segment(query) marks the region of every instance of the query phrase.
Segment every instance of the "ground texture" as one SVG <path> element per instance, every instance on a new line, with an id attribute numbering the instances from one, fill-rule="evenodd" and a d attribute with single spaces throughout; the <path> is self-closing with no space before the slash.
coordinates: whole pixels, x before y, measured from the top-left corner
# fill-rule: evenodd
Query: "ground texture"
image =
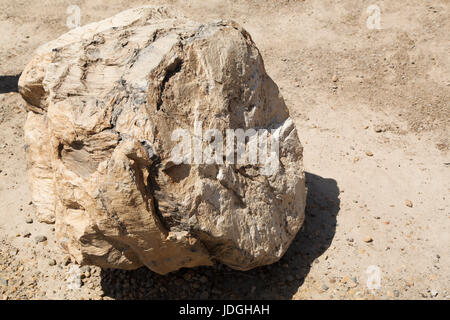
<path id="1" fill-rule="evenodd" d="M 307 173 L 308 198 L 305 224 L 285 256 L 278 263 L 246 272 L 234 271 L 223 266 L 182 270 L 162 277 L 144 268 L 131 272 L 84 267 L 77 273 L 81 279 L 81 287 L 68 285 L 74 265 L 55 244 L 52 225 L 40 224 L 35 219 L 27 182 L 23 129 L 25 118 L 24 103 L 17 91 L 17 79 L 35 48 L 67 31 L 67 6 L 75 4 L 81 7 L 81 24 L 103 19 L 128 8 L 145 4 L 159 4 L 163 1 L 99 1 L 0 1 L 0 129 L 0 299 L 178 299 L 183 298 L 258 299 L 448 299 L 450 295 L 450 159 L 449 155 L 450 83 L 450 1 L 442 0 L 426 3 L 422 1 L 363 1 L 356 4 L 351 0 L 257 1 L 164 1 L 180 7 L 192 19 L 205 22 L 217 19 L 233 19 L 249 31 L 260 50 L 269 74 L 279 86 L 294 119 L 304 148 L 304 161 Z M 381 30 L 367 29 L 367 8 L 374 3 L 381 8 Z M 375 271 L 380 270 L 381 284 L 377 291 L 369 288 Z"/>

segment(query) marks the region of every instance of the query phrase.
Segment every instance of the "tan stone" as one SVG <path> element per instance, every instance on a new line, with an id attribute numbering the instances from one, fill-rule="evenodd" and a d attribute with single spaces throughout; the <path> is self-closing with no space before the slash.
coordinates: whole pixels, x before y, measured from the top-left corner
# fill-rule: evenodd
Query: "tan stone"
<path id="1" fill-rule="evenodd" d="M 57 241 L 78 263 L 110 268 L 134 269 L 144 265 L 156 272 L 163 274 L 185 267 L 192 267 L 220 262 L 240 271 L 279 261 L 303 223 L 306 192 L 302 161 L 302 148 L 293 122 L 276 85 L 266 73 L 261 56 L 249 34 L 234 22 L 220 21 L 202 24 L 188 20 L 171 8 L 148 6 L 125 11 L 111 18 L 76 29 L 39 48 L 19 80 L 20 92 L 28 104 L 29 115 L 25 126 L 33 200 L 42 221 L 56 222 Z M 170 154 L 176 143 L 170 137 L 174 129 L 181 128 L 193 133 L 194 125 L 200 121 L 204 128 L 213 128 L 223 132 L 227 129 L 276 129 L 280 136 L 280 165 L 277 171 L 269 175 L 262 174 L 263 166 L 259 164 L 240 165 L 236 164 L 174 164 Z"/>

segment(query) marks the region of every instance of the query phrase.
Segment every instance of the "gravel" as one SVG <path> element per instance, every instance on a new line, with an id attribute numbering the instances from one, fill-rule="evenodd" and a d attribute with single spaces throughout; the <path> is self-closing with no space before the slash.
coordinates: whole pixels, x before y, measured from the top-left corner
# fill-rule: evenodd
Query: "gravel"
<path id="1" fill-rule="evenodd" d="M 39 235 L 34 238 L 36 243 L 40 243 L 46 241 L 47 239 L 47 237 L 42 235 Z"/>

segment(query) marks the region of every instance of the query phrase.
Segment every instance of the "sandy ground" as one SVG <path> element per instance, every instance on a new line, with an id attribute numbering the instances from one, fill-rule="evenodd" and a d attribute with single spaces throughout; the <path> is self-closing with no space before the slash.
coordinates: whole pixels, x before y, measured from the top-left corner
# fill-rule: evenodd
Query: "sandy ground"
<path id="1" fill-rule="evenodd" d="M 23 136 L 24 104 L 17 92 L 17 78 L 36 47 L 66 32 L 67 7 L 73 3 L 81 7 L 81 24 L 103 19 L 130 7 L 164 1 L 75 1 L 24 1 L 0 0 L 0 180 L 0 299 L 64 299 L 185 298 L 256 299 L 448 299 L 450 295 L 450 158 L 449 154 L 450 84 L 450 0 L 437 0 L 430 3 L 421 0 L 395 1 L 306 0 L 302 1 L 165 1 L 179 7 L 195 20 L 206 21 L 222 18 L 236 20 L 248 30 L 261 51 L 269 74 L 279 86 L 294 119 L 304 148 L 304 159 L 309 190 L 305 225 L 280 263 L 247 272 L 237 272 L 222 266 L 184 270 L 165 276 L 159 276 L 144 268 L 131 272 L 83 268 L 78 274 L 82 279 L 82 286 L 69 287 L 66 282 L 73 277 L 69 270 L 74 266 L 54 242 L 53 226 L 36 222 L 27 182 Z M 375 3 L 381 8 L 381 30 L 368 30 L 366 8 Z M 377 269 L 381 277 L 380 288 L 370 290 L 370 284 L 375 278 Z M 46 235 L 47 241 L 36 243 L 35 236 Z"/>

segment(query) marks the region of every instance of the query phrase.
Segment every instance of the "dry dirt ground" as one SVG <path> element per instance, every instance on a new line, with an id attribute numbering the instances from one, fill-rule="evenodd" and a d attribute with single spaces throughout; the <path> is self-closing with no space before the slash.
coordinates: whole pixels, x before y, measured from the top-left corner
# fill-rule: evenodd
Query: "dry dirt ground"
<path id="1" fill-rule="evenodd" d="M 184 298 L 255 299 L 450 299 L 450 160 L 449 151 L 450 87 L 450 0 L 425 1 L 419 0 L 400 1 L 366 0 L 242 1 L 165 1 L 179 7 L 195 20 L 234 19 L 247 29 L 260 49 L 269 74 L 279 86 L 294 119 L 304 148 L 304 159 L 309 190 L 305 224 L 285 256 L 279 263 L 247 272 L 237 272 L 222 266 L 184 270 L 165 276 L 159 276 L 144 268 L 131 272 L 85 268 L 81 270 L 82 286 L 68 287 L 66 280 L 72 276 L 68 269 L 75 264 L 67 260 L 54 241 L 53 226 L 35 222 L 27 181 L 23 136 L 24 104 L 17 92 L 17 78 L 36 47 L 66 32 L 67 7 L 73 3 L 81 7 L 81 24 L 102 19 L 128 8 L 144 4 L 164 3 L 160 1 L 85 0 L 49 1 L 0 0 L 0 180 L 0 299 L 69 299 Z M 381 10 L 381 30 L 367 29 L 367 6 L 377 4 Z M 381 277 L 380 288 L 371 290 L 369 280 L 376 280 L 377 269 Z M 35 237 L 45 235 L 48 239 L 37 244 Z"/>

